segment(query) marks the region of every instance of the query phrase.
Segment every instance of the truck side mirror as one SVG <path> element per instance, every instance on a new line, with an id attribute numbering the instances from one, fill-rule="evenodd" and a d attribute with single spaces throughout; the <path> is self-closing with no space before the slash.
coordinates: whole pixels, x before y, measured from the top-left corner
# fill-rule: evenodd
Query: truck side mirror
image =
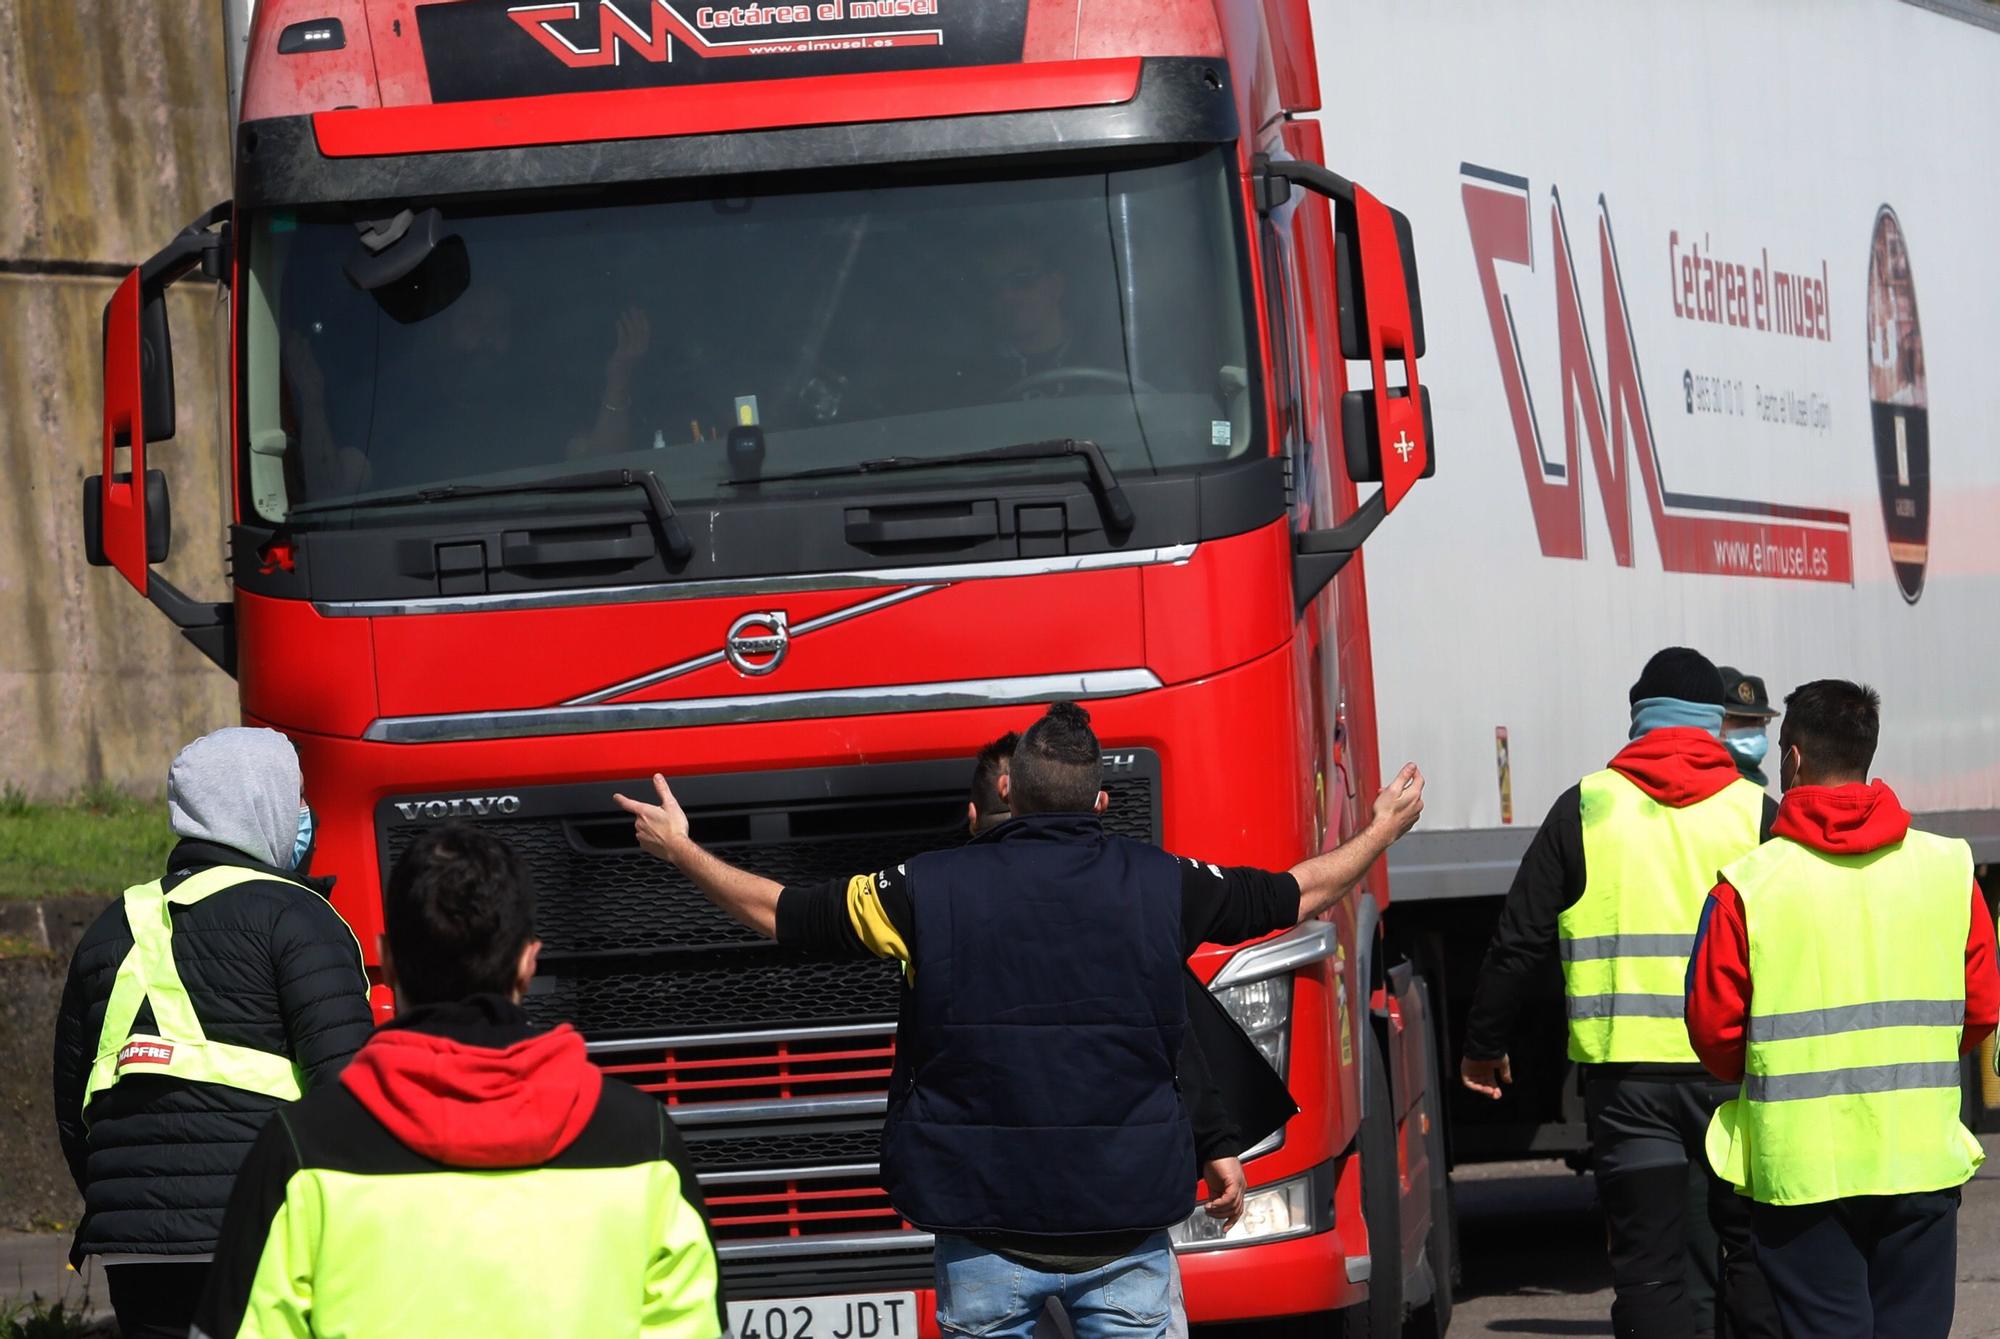
<path id="1" fill-rule="evenodd" d="M 143 500 L 146 529 L 145 561 L 149 565 L 163 564 L 171 554 L 171 511 L 168 484 L 163 470 L 147 469 Z M 93 566 L 110 566 L 112 561 L 105 552 L 102 517 L 104 513 L 103 490 L 104 475 L 91 475 L 83 481 L 83 523 L 86 561 Z M 119 476 L 113 480 L 116 486 L 130 487 L 130 476 Z"/>
<path id="2" fill-rule="evenodd" d="M 1385 470 L 1384 453 L 1399 461 L 1403 454 L 1415 451 L 1415 442 L 1407 434 L 1397 441 L 1384 441 L 1378 422 L 1374 398 L 1368 391 L 1348 391 L 1341 398 L 1341 431 L 1346 467 L 1350 478 L 1357 483 L 1383 482 Z M 1433 436 L 1430 398 L 1427 387 L 1420 387 L 1418 392 L 1424 439 L 1429 442 Z M 1419 477 L 1428 478 L 1435 475 L 1435 454 L 1428 456 Z M 1406 394 L 1400 387 L 1390 392 L 1392 401 Z"/>
<path id="3" fill-rule="evenodd" d="M 1338 284 L 1337 303 L 1339 335 L 1343 357 L 1358 360 L 1369 359 L 1367 292 L 1357 260 L 1355 209 L 1337 198 L 1334 202 L 1335 242 L 1335 272 Z M 1412 228 L 1406 215 L 1390 207 L 1388 213 L 1395 229 L 1410 315 L 1413 356 L 1421 359 L 1425 351 L 1425 336 Z"/>
<path id="4" fill-rule="evenodd" d="M 1295 537 L 1294 580 L 1296 607 L 1302 611 L 1340 570 L 1419 479 L 1432 474 L 1430 399 L 1418 376 L 1417 363 L 1424 347 L 1420 292 L 1417 284 L 1413 235 L 1408 219 L 1356 184 L 1313 162 L 1261 159 L 1256 163 L 1258 205 L 1267 214 L 1285 205 L 1295 183 L 1330 199 L 1334 223 L 1338 322 L 1342 357 L 1370 362 L 1372 386 L 1343 394 L 1340 410 L 1345 455 L 1350 477 L 1357 482 L 1381 481 L 1382 486 L 1347 519 L 1329 529 L 1301 533 Z M 1390 366 L 1401 365 L 1402 384 L 1390 384 Z"/>
<path id="5" fill-rule="evenodd" d="M 149 569 L 168 557 L 171 545 L 171 512 L 165 475 L 147 465 L 147 444 L 172 439 L 176 418 L 166 292 L 174 282 L 197 269 L 216 282 L 227 282 L 230 263 L 227 226 L 231 205 L 217 205 L 182 231 L 166 248 L 126 275 L 105 307 L 102 324 L 103 401 L 100 473 L 84 481 L 84 554 L 90 563 L 112 567 L 170 618 L 194 644 L 227 669 L 234 657 L 227 605 L 195 601 Z"/>
<path id="6" fill-rule="evenodd" d="M 144 429 L 147 443 L 170 440 L 176 433 L 176 412 L 171 342 L 165 293 L 161 290 L 142 297 L 138 320 L 139 364 Z"/>
<path id="7" fill-rule="evenodd" d="M 121 282 L 104 310 L 102 359 L 103 363 L 102 468 L 93 491 L 86 484 L 86 504 L 97 512 L 94 525 L 86 523 L 86 544 L 105 564 L 116 568 L 141 594 L 147 593 L 149 560 L 148 489 L 133 482 L 147 480 L 146 444 L 160 438 L 146 430 L 150 398 L 146 392 L 141 272 L 135 269 Z M 120 451 L 129 452 L 129 463 L 121 468 Z M 164 320 L 163 295 L 156 306 Z"/>

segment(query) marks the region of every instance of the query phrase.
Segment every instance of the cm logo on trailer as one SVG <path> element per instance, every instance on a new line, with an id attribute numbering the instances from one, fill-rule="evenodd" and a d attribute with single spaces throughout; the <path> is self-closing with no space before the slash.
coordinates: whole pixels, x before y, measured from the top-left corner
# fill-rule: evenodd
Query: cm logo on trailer
<path id="1" fill-rule="evenodd" d="M 1502 290 L 1502 265 L 1535 271 L 1534 218 L 1528 179 L 1467 163 L 1461 165 L 1461 195 L 1538 539 L 1545 557 L 1585 558 L 1583 456 L 1587 446 L 1617 564 L 1633 566 L 1631 465 L 1635 461 L 1664 571 L 1852 583 L 1851 520 L 1845 511 L 1674 491 L 1668 484 L 1646 398 L 1641 361 L 1634 338 L 1606 200 L 1599 196 L 1596 227 L 1601 276 L 1604 356 L 1602 371 L 1584 319 L 1584 304 L 1559 193 L 1549 190 L 1547 267 L 1555 285 L 1561 394 L 1540 401 L 1561 406 L 1562 454 L 1553 458 L 1541 430 L 1510 302 Z"/>

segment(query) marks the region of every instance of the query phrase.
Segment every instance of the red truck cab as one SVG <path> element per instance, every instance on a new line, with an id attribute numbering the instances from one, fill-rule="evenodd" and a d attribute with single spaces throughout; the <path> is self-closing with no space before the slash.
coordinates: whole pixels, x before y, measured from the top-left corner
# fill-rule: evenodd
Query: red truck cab
<path id="1" fill-rule="evenodd" d="M 899 981 L 890 964 L 813 961 L 754 939 L 641 851 L 610 797 L 665 771 L 712 849 L 782 880 L 862 873 L 959 838 L 972 754 L 1055 699 L 1085 702 L 1105 743 L 1110 827 L 1198 859 L 1284 868 L 1363 823 L 1378 779 L 1360 544 L 1431 467 L 1414 250 L 1402 216 L 1322 165 L 1317 68 L 1304 0 L 862 0 L 716 7 L 647 0 L 265 0 L 248 35 L 233 197 L 126 279 L 106 311 L 104 469 L 86 488 L 87 542 L 240 683 L 243 715 L 297 741 L 338 906 L 373 952 L 385 870 L 427 825 L 472 821 L 509 837 L 537 878 L 544 952 L 530 1012 L 576 1022 L 604 1067 L 669 1102 L 697 1158 L 743 1339 L 816 1339 L 865 1313 L 884 1339 L 934 1335 L 928 1237 L 902 1222 L 875 1177 Z M 1340 1314 L 1351 1334 L 1444 1328 L 1453 1268 L 1434 1054 L 1424 984 L 1378 949 L 1388 889 L 1380 868 L 1320 921 L 1195 965 L 1290 1087 L 1301 1113 L 1249 1157 L 1250 1213 L 1224 1237 L 1199 1212 L 1175 1233 L 1195 1322 Z M 229 289 L 233 500 L 229 602 L 196 602 L 148 569 L 168 551 L 167 483 L 146 450 L 174 433 L 164 287 L 197 272 Z"/>

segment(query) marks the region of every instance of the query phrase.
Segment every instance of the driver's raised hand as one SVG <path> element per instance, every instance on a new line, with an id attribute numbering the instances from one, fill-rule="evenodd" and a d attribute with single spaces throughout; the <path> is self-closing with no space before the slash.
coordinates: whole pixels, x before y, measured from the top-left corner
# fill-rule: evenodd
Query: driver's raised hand
<path id="1" fill-rule="evenodd" d="M 649 350 L 651 338 L 650 318 L 642 308 L 634 306 L 624 310 L 616 320 L 614 346 L 610 359 L 611 363 L 631 368 Z"/>

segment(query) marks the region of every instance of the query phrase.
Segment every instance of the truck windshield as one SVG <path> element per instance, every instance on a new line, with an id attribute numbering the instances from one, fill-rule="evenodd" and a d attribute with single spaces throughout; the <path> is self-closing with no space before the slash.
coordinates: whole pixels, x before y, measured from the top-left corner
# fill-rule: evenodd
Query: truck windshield
<path id="1" fill-rule="evenodd" d="M 431 484 L 522 482 L 598 466 L 654 470 L 676 502 L 740 500 L 740 479 L 850 465 L 887 456 L 944 456 L 1053 437 L 1095 440 L 1119 477 L 1198 467 L 1248 453 L 1256 443 L 1255 380 L 1247 347 L 1240 239 L 1223 152 L 1210 149 L 1172 161 L 1002 179 L 903 175 L 730 196 L 601 195 L 506 212 L 440 205 L 442 241 L 403 279 L 365 291 L 349 274 L 367 271 L 360 230 L 401 206 L 329 214 L 270 210 L 254 219 L 244 331 L 247 490 L 259 515 L 275 523 L 297 505 L 367 501 Z M 771 484 L 775 490 L 854 491 L 874 486 L 865 472 Z M 1057 461 L 953 466 L 1069 475 Z"/>

